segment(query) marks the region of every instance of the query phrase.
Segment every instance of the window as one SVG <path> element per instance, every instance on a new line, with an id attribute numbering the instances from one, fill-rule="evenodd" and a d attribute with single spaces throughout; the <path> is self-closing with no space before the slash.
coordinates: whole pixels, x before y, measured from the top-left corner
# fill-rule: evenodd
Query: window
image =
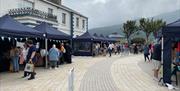
<path id="1" fill-rule="evenodd" d="M 85 20 L 83 20 L 82 23 L 82 27 L 84 30 L 85 26 Z"/>
<path id="2" fill-rule="evenodd" d="M 62 23 L 65 24 L 66 24 L 66 14 L 64 13 L 62 13 Z"/>
<path id="3" fill-rule="evenodd" d="M 34 3 L 29 1 L 27 1 L 23 0 L 19 2 L 18 7 L 21 8 L 25 8 L 29 7 L 30 8 L 34 8 Z"/>
<path id="4" fill-rule="evenodd" d="M 48 14 L 53 14 L 53 9 L 49 8 L 48 9 Z"/>
<path id="5" fill-rule="evenodd" d="M 76 27 L 79 27 L 79 18 L 76 18 Z"/>

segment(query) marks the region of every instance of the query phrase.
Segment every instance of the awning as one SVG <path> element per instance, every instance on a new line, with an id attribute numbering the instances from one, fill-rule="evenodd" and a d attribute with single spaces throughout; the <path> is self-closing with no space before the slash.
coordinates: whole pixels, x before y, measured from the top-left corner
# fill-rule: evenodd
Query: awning
<path id="1" fill-rule="evenodd" d="M 12 37 L 43 37 L 43 34 L 40 32 L 29 27 L 22 24 L 14 19 L 8 15 L 4 15 L 6 16 L 2 16 L 0 19 L 0 34 L 1 36 Z"/>
<path id="2" fill-rule="evenodd" d="M 45 22 L 41 23 L 41 24 L 36 26 L 36 27 L 33 28 L 36 30 L 37 30 L 46 35 L 47 36 L 43 36 L 50 39 L 64 39 L 64 40 L 72 38 L 71 37 L 71 36 L 56 29 L 52 27 L 48 24 Z"/>

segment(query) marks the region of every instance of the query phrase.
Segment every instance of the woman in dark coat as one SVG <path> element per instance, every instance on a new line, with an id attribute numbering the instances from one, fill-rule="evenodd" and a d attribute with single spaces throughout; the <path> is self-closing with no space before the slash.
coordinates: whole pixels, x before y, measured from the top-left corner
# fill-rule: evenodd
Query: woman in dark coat
<path id="1" fill-rule="evenodd" d="M 71 58 L 72 53 L 72 49 L 68 43 L 66 43 L 65 48 L 66 51 L 64 55 L 65 61 L 65 62 L 70 63 L 72 63 L 72 56 Z"/>

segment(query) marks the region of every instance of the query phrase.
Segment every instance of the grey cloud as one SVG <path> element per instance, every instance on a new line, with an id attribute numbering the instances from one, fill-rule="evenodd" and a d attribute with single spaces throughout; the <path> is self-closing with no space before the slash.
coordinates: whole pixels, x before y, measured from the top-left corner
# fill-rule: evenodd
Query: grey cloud
<path id="1" fill-rule="evenodd" d="M 162 13 L 169 12 L 179 9 L 180 9 L 180 0 L 105 0 L 108 2 L 104 3 L 93 3 L 94 0 L 64 0 L 63 3 L 64 4 L 78 11 L 89 18 L 89 24 L 90 28 L 98 27 L 102 26 L 106 26 L 121 23 L 119 22 L 123 22 L 129 19 L 135 19 L 141 17 L 150 17 L 155 16 Z"/>

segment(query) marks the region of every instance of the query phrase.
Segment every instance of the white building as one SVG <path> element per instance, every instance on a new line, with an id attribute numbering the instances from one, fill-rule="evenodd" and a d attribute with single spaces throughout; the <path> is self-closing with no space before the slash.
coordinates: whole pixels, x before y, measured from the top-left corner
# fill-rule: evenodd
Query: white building
<path id="1" fill-rule="evenodd" d="M 84 16 L 76 11 L 73 10 L 61 4 L 61 0 L 0 0 L 0 17 L 6 14 L 9 14 L 20 22 L 26 25 L 33 27 L 39 24 L 44 21 L 52 25 L 59 30 L 68 34 L 73 35 L 73 37 L 80 35 L 84 33 L 88 30 L 88 18 L 85 16 Z"/>

